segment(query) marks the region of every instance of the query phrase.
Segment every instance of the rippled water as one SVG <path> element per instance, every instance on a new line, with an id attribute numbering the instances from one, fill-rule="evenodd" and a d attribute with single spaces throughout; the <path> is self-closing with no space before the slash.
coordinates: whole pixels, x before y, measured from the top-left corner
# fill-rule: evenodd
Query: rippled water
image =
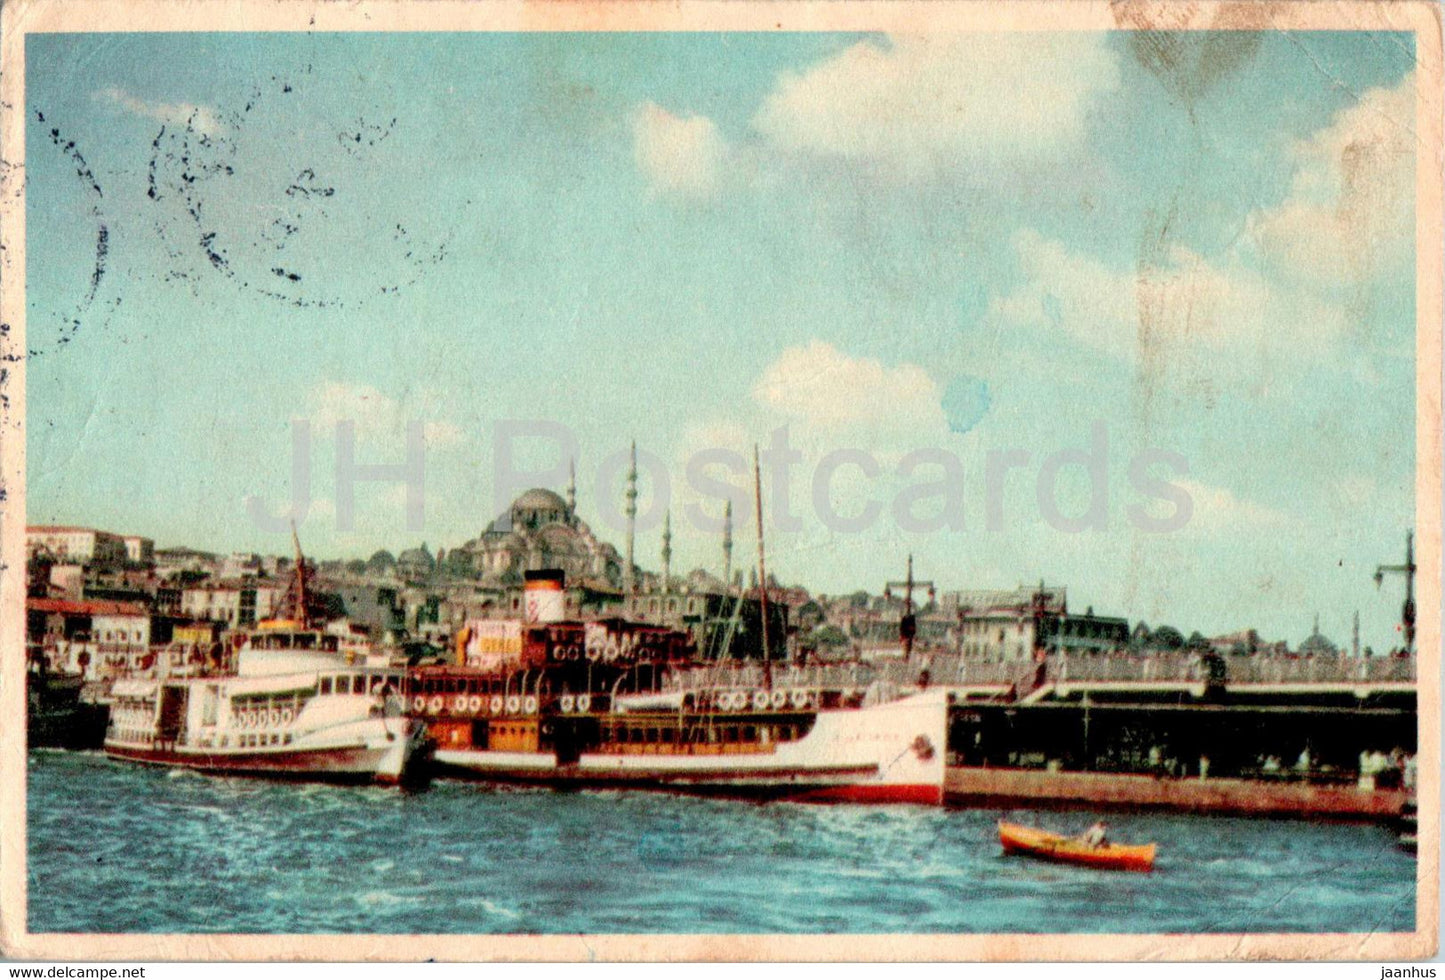
<path id="1" fill-rule="evenodd" d="M 36 752 L 28 769 L 30 931 L 176 932 L 574 933 L 579 932 L 1007 932 L 1396 931 L 1413 929 L 1415 864 L 1384 827 L 1149 815 L 1111 816 L 1116 839 L 1159 842 L 1157 872 L 1147 875 L 1090 871 L 1001 856 L 994 827 L 999 811 L 745 803 L 633 792 L 501 791 L 445 780 L 420 793 L 214 778 L 114 763 L 98 755 Z M 1090 814 L 1011 812 L 1023 822 L 1072 831 L 1090 822 Z"/>

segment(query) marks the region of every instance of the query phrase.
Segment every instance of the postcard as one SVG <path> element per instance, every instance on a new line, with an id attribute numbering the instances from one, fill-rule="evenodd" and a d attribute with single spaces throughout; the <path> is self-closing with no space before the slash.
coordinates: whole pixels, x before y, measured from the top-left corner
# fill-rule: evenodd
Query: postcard
<path id="1" fill-rule="evenodd" d="M 0 912 L 5 956 L 33 960 L 1408 960 L 1435 955 L 1438 929 L 1441 430 L 1441 28 L 1430 3 L 501 3 L 22 0 L 0 9 L 2 620 Z"/>

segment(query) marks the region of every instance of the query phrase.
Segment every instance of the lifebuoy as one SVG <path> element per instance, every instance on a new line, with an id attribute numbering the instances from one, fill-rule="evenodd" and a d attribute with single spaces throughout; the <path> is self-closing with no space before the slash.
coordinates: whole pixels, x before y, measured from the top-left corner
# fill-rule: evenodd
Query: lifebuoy
<path id="1" fill-rule="evenodd" d="M 805 709 L 808 705 L 811 697 L 807 691 L 800 689 L 796 689 L 791 694 L 790 700 L 794 708 L 800 710 Z"/>
<path id="2" fill-rule="evenodd" d="M 615 661 L 619 655 L 619 647 L 617 639 L 613 636 L 609 636 L 603 653 L 603 659 L 607 662 Z"/>
<path id="3" fill-rule="evenodd" d="M 755 710 L 763 710 L 767 708 L 770 699 L 768 692 L 760 689 L 755 691 L 752 696 L 752 705 Z"/>
<path id="4" fill-rule="evenodd" d="M 455 713 L 463 713 L 467 711 L 468 699 L 466 695 L 458 695 L 454 698 L 453 705 Z"/>
<path id="5" fill-rule="evenodd" d="M 577 697 L 576 705 L 578 713 L 585 713 L 589 711 L 591 704 L 591 699 L 590 694 L 583 693 Z"/>
<path id="6" fill-rule="evenodd" d="M 288 708 L 281 711 L 281 723 L 284 725 L 290 725 L 294 719 L 294 713 L 292 709 Z"/>
<path id="7" fill-rule="evenodd" d="M 442 695 L 434 695 L 430 701 L 428 707 L 430 713 L 435 714 L 439 713 L 444 708 L 444 699 Z"/>
<path id="8" fill-rule="evenodd" d="M 504 701 L 502 695 L 493 695 L 490 700 L 489 705 L 491 714 L 499 714 L 503 711 Z"/>
<path id="9" fill-rule="evenodd" d="M 525 715 L 535 714 L 538 709 L 538 700 L 536 696 L 530 695 L 525 698 L 523 707 Z"/>
<path id="10" fill-rule="evenodd" d="M 412 704 L 414 712 L 419 713 L 425 710 L 426 702 L 426 698 L 422 695 L 418 694 L 413 697 Z"/>
<path id="11" fill-rule="evenodd" d="M 520 710 L 521 704 L 521 698 L 516 695 L 511 695 L 506 700 L 506 709 L 509 714 L 515 714 Z"/>
<path id="12" fill-rule="evenodd" d="M 244 712 L 237 711 L 233 716 L 233 720 L 235 727 L 240 728 L 248 727 Z"/>
<path id="13" fill-rule="evenodd" d="M 788 702 L 788 693 L 781 689 L 775 689 L 771 695 L 771 705 L 774 710 L 779 710 L 786 706 Z"/>
<path id="14" fill-rule="evenodd" d="M 281 723 L 281 714 L 280 710 L 276 708 L 272 708 L 269 713 L 269 722 L 271 726 L 279 726 Z"/>
<path id="15" fill-rule="evenodd" d="M 575 705 L 575 698 L 570 694 L 563 694 L 560 699 L 560 708 L 563 713 L 571 713 Z"/>
<path id="16" fill-rule="evenodd" d="M 475 714 L 481 712 L 483 701 L 482 696 L 474 694 L 467 698 L 467 705 L 469 712 Z"/>

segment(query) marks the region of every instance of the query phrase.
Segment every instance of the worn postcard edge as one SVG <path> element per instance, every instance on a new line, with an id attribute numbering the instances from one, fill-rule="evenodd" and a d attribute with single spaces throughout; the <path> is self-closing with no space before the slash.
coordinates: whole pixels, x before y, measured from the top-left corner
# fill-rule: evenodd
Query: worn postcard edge
<path id="1" fill-rule="evenodd" d="M 77 961 L 262 960 L 408 961 L 413 960 L 578 961 L 582 960 L 929 961 L 968 960 L 1392 960 L 1428 957 L 1436 953 L 1439 891 L 1441 444 L 1441 38 L 1438 6 L 1422 2 L 1075 3 L 992 0 L 769 2 L 762 0 L 669 3 L 417 2 L 319 3 L 237 0 L 204 4 L 129 0 L 18 0 L 0 6 L 0 645 L 0 953 L 11 958 Z M 718 935 L 477 936 L 313 935 L 82 935 L 28 933 L 26 906 L 24 629 L 25 553 L 25 38 L 30 33 L 162 31 L 422 31 L 853 31 L 932 32 L 1040 30 L 1394 30 L 1415 32 L 1417 67 L 1417 434 L 1416 512 L 1419 547 L 1419 835 L 1416 931 L 1386 934 L 1068 935 L 778 935 L 741 937 Z"/>

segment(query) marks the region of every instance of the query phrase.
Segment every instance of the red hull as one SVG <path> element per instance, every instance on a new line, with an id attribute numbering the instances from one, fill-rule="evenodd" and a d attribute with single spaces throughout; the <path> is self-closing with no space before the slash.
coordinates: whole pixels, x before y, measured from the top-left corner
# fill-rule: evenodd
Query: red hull
<path id="1" fill-rule="evenodd" d="M 943 802 L 943 792 L 941 786 L 921 784 L 912 785 L 868 784 L 858 784 L 811 791 L 800 796 L 800 800 L 808 802 L 837 802 L 879 804 L 914 804 L 936 806 Z"/>
<path id="2" fill-rule="evenodd" d="M 865 781 L 876 773 L 876 767 L 773 769 L 764 771 L 744 769 L 685 772 L 657 769 L 640 769 L 620 771 L 569 766 L 546 769 L 480 769 L 454 763 L 437 763 L 438 770 L 446 775 L 483 781 L 574 788 L 629 788 L 698 795 L 789 800 L 803 802 L 941 805 L 942 786 L 922 784 L 882 784 Z M 831 778 L 839 780 L 853 778 L 858 782 L 819 786 L 808 783 Z"/>

